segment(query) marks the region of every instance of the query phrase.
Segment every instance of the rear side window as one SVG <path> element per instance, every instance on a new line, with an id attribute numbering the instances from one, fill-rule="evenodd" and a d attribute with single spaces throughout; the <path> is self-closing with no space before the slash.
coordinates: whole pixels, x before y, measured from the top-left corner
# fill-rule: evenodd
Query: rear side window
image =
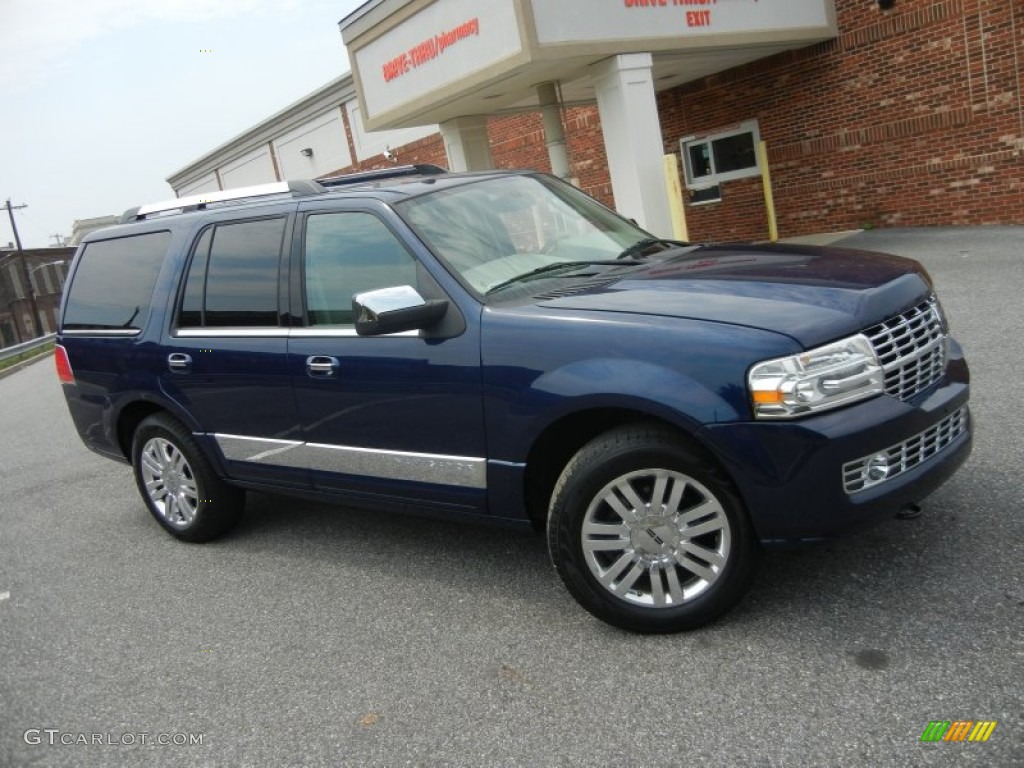
<path id="1" fill-rule="evenodd" d="M 275 327 L 279 325 L 278 294 L 280 258 L 287 217 L 217 225 L 203 233 L 194 251 L 184 289 L 178 327 Z"/>
<path id="2" fill-rule="evenodd" d="M 63 330 L 93 330 L 137 332 L 143 328 L 148 314 L 154 286 L 171 240 L 170 232 L 163 231 L 110 240 L 92 242 L 85 246 L 70 286 L 63 322 Z"/>
<path id="3" fill-rule="evenodd" d="M 63 330 L 93 330 L 137 332 L 143 328 L 148 314 L 154 286 L 170 243 L 171 233 L 164 231 L 116 239 L 92 242 L 85 246 L 70 287 L 63 322 Z"/>

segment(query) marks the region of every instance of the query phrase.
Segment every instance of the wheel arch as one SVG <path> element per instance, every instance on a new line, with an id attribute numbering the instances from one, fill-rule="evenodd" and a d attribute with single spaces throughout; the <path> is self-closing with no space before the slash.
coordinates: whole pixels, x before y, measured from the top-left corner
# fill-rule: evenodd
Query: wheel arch
<path id="1" fill-rule="evenodd" d="M 600 435 L 622 426 L 645 424 L 662 428 L 719 467 L 732 480 L 727 467 L 697 438 L 695 433 L 683 425 L 651 412 L 630 407 L 591 407 L 566 414 L 549 424 L 534 440 L 527 455 L 523 490 L 526 509 L 531 524 L 538 532 L 545 529 L 549 503 L 557 480 L 570 460 L 584 445 Z"/>
<path id="2" fill-rule="evenodd" d="M 189 417 L 171 404 L 144 394 L 140 396 L 129 399 L 118 409 L 114 424 L 114 435 L 117 445 L 126 459 L 130 461 L 131 457 L 133 435 L 141 422 L 150 415 L 161 413 L 165 413 L 180 422 L 191 431 L 195 431 L 195 425 Z"/>

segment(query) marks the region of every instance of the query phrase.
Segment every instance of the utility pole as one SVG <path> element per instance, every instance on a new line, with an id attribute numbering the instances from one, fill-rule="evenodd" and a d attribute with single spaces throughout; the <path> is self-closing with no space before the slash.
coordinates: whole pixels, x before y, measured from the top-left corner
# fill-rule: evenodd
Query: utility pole
<path id="1" fill-rule="evenodd" d="M 66 237 L 56 233 L 49 236 L 55 240 L 55 247 L 64 247 L 66 244 Z"/>
<path id="2" fill-rule="evenodd" d="M 33 319 L 35 326 L 33 338 L 43 336 L 43 326 L 36 300 L 35 292 L 33 288 L 31 280 L 15 220 L 13 214 L 13 210 L 27 208 L 27 203 L 13 207 L 9 198 L 7 198 L 5 205 L 9 217 L 17 248 L 17 253 L 20 257 L 22 273 L 31 307 Z"/>

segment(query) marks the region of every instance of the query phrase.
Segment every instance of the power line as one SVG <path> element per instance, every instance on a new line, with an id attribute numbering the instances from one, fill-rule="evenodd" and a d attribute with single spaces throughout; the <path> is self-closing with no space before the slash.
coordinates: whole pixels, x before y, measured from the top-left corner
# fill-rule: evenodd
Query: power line
<path id="1" fill-rule="evenodd" d="M 12 206 L 9 197 L 6 201 L 5 205 L 10 221 L 18 253 L 23 250 L 17 226 L 13 216 L 13 210 L 27 208 L 27 204 Z"/>
<path id="2" fill-rule="evenodd" d="M 9 197 L 5 204 L 17 248 L 16 253 L 20 255 L 21 270 L 29 300 L 35 326 L 34 337 L 41 336 L 43 327 L 31 279 L 15 219 L 13 215 L 13 210 L 26 208 L 27 204 L 13 206 Z"/>

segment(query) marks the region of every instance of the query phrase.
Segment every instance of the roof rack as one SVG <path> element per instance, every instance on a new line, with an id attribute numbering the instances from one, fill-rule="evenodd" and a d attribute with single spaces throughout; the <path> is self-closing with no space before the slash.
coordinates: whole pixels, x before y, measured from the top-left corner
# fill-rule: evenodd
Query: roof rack
<path id="1" fill-rule="evenodd" d="M 415 164 L 334 176 L 315 180 L 294 180 L 204 193 L 131 208 L 120 217 L 120 224 L 141 221 L 155 214 L 182 213 L 203 209 L 212 204 L 273 196 L 288 195 L 292 197 L 304 197 L 323 194 L 328 188 L 410 176 L 429 176 L 449 173 L 445 168 L 431 164 Z"/>
<path id="2" fill-rule="evenodd" d="M 448 174 L 448 170 L 433 164 L 412 164 L 387 168 L 320 178 L 315 181 L 324 187 L 334 187 L 411 176 Z"/>
<path id="3" fill-rule="evenodd" d="M 307 180 L 293 180 L 291 181 L 243 187 L 221 191 L 208 192 L 200 194 L 137 207 L 129 209 L 121 216 L 120 223 L 145 220 L 149 215 L 172 212 L 182 213 L 204 209 L 211 204 L 272 196 L 287 195 L 294 197 L 305 197 L 325 193 L 325 188 L 316 182 Z"/>

